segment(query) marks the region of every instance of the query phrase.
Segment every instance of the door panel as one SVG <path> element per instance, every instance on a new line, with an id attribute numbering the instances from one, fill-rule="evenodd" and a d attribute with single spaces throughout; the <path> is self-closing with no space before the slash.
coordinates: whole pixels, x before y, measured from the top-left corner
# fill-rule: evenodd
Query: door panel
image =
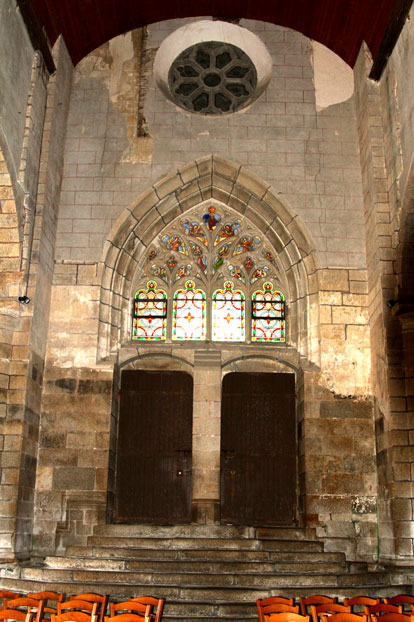
<path id="1" fill-rule="evenodd" d="M 296 517 L 296 439 L 294 374 L 258 373 L 231 373 L 224 376 L 222 392 L 221 433 L 221 519 L 224 523 L 268 525 L 293 524 Z"/>
<path id="2" fill-rule="evenodd" d="M 117 455 L 116 492 L 116 522 L 156 522 L 160 523 L 189 522 L 191 518 L 191 495 L 193 378 L 185 372 L 128 370 L 123 372 L 121 377 L 120 410 Z"/>

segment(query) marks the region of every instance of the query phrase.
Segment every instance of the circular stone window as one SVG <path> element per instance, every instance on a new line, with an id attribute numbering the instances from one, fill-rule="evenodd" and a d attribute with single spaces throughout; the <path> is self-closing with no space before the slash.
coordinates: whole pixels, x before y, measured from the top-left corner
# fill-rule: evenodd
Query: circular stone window
<path id="1" fill-rule="evenodd" d="M 181 53 L 173 62 L 169 70 L 168 81 L 170 90 L 177 104 L 192 112 L 207 114 L 219 114 L 233 112 L 246 106 L 253 97 L 257 86 L 257 73 L 254 65 L 249 57 L 239 48 L 228 43 L 211 41 L 196 44 Z"/>
<path id="2" fill-rule="evenodd" d="M 226 22 L 211 22 L 202 21 L 189 24 L 172 33 L 163 43 L 157 53 L 154 64 L 154 76 L 159 87 L 166 97 L 180 107 L 190 112 L 207 115 L 218 115 L 231 113 L 242 109 L 253 102 L 265 89 L 271 77 L 272 61 L 263 43 L 250 31 Z"/>

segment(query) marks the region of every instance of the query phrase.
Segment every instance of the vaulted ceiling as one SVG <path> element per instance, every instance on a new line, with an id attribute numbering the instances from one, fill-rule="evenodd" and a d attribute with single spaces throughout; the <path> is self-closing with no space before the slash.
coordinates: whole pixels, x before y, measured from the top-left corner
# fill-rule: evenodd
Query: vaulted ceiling
<path id="1" fill-rule="evenodd" d="M 212 16 L 226 18 L 241 17 L 269 22 L 287 27 L 301 32 L 305 35 L 322 43 L 338 54 L 350 65 L 354 64 L 364 39 L 368 45 L 375 60 L 381 50 L 381 45 L 402 4 L 407 4 L 407 0 L 200 0 L 157 0 L 25 0 L 31 2 L 35 13 L 51 44 L 62 33 L 72 59 L 76 63 L 91 51 L 113 37 L 137 27 L 168 19 L 196 16 Z"/>

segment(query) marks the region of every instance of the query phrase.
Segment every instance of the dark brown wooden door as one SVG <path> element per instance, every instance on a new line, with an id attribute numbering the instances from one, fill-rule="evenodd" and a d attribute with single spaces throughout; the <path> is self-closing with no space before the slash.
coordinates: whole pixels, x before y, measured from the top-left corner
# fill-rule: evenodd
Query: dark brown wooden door
<path id="1" fill-rule="evenodd" d="M 265 525 L 293 524 L 296 516 L 296 436 L 295 413 L 295 389 L 294 374 L 266 373 L 231 373 L 224 376 L 222 390 L 221 433 L 221 519 L 223 523 Z"/>
<path id="2" fill-rule="evenodd" d="M 151 522 L 164 523 L 187 522 L 191 521 L 191 491 L 193 379 L 188 373 L 177 371 L 156 371 L 126 370 L 121 374 L 120 414 L 118 436 L 116 486 L 116 522 Z"/>

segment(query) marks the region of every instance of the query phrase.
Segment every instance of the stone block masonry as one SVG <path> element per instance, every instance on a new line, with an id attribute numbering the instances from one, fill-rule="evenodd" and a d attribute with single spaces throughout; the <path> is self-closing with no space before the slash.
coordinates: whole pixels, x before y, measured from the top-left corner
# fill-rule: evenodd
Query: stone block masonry
<path id="1" fill-rule="evenodd" d="M 321 266 L 365 268 L 365 241 L 362 229 L 362 196 L 356 121 L 353 100 L 332 106 L 321 112 L 316 111 L 312 64 L 312 46 L 307 38 L 290 30 L 242 19 L 242 25 L 250 29 L 268 45 L 274 62 L 273 77 L 268 89 L 246 112 L 214 118 L 186 113 L 167 101 L 155 87 L 149 75 L 145 98 L 144 113 L 151 139 L 150 159 L 139 156 L 144 144 L 135 144 L 133 137 L 134 115 L 124 112 L 130 110 L 137 91 L 136 73 L 131 70 L 135 63 L 134 49 L 136 33 L 125 35 L 95 51 L 76 67 L 65 149 L 65 173 L 63 178 L 57 247 L 57 259 L 100 261 L 103 243 L 120 214 L 157 180 L 198 157 L 212 153 L 222 155 L 240 165 L 244 165 L 274 188 L 303 219 L 314 239 Z M 186 20 L 176 20 L 166 28 L 154 24 L 148 28 L 147 54 L 153 54 L 160 41 Z M 121 65 L 110 63 L 111 54 L 118 46 L 124 55 Z"/>

